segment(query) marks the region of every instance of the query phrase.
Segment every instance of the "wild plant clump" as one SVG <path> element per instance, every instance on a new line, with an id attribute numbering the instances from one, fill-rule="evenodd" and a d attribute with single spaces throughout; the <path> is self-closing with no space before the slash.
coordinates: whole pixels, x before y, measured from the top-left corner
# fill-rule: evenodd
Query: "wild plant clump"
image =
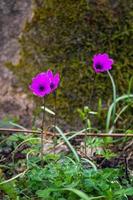
<path id="1" fill-rule="evenodd" d="M 10 135 L 2 140 L 1 144 L 9 146 L 8 152 L 1 149 L 0 153 L 1 157 L 0 164 L 0 183 L 1 195 L 3 200 L 9 199 L 18 200 L 38 199 L 55 200 L 78 200 L 76 199 L 89 200 L 101 199 L 110 200 L 123 200 L 133 198 L 133 178 L 131 172 L 128 167 L 128 160 L 125 158 L 124 164 L 119 164 L 120 157 L 110 148 L 112 144 L 119 144 L 119 138 L 113 139 L 115 137 L 125 136 L 124 143 L 128 140 L 127 137 L 132 137 L 132 130 L 127 129 L 126 134 L 115 134 L 116 128 L 116 122 L 120 119 L 121 115 L 132 102 L 133 94 L 129 93 L 118 97 L 114 79 L 113 79 L 110 71 L 114 62 L 114 60 L 106 53 L 94 54 L 93 61 L 93 68 L 96 73 L 107 73 L 111 81 L 113 94 L 113 100 L 108 109 L 104 132 L 102 135 L 101 132 L 97 127 L 92 127 L 88 114 L 98 115 L 98 112 L 93 112 L 87 106 L 83 110 L 79 110 L 81 117 L 84 122 L 85 126 L 83 130 L 64 133 L 57 124 L 56 116 L 57 112 L 56 107 L 56 91 L 60 85 L 62 79 L 58 72 L 54 75 L 51 69 L 42 72 L 33 77 L 29 87 L 30 91 L 35 95 L 41 99 L 43 104 L 41 108 L 43 110 L 42 127 L 35 130 L 28 130 L 17 124 L 12 124 L 22 129 L 8 129 L 8 131 L 20 133 Z M 55 112 L 46 107 L 46 97 L 52 93 L 55 100 Z M 45 123 L 45 116 L 46 112 L 54 116 L 54 122 L 49 128 Z M 124 101 L 126 105 L 119 111 L 117 111 L 117 106 L 120 101 Z M 58 152 L 64 143 L 66 144 L 67 148 L 59 153 Z M 108 164 L 112 158 L 117 160 L 117 164 L 114 160 L 111 166 Z M 81 142 L 75 141 L 78 136 Z M 95 151 L 92 156 L 91 154 L 94 149 Z M 81 143 L 83 143 L 83 147 L 81 149 Z M 91 138 L 88 136 L 94 136 Z"/>

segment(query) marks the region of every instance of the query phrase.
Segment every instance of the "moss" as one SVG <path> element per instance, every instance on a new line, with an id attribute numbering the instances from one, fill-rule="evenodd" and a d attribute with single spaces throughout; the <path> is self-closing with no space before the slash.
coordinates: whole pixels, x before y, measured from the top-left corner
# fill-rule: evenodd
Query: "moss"
<path id="1" fill-rule="evenodd" d="M 133 25 L 132 21 L 133 11 L 133 5 L 132 0 L 121 0 L 117 1 L 107 0 L 96 0 L 92 1 L 80 0 L 77 1 L 73 0 L 61 1 L 63 0 L 42 0 L 34 2 L 40 2 L 40 5 L 36 4 L 32 21 L 27 23 L 20 39 L 21 49 L 21 58 L 19 64 L 15 66 L 9 65 L 10 67 L 19 78 L 21 83 L 28 89 L 28 85 L 32 77 L 37 73 L 44 70 L 44 71 L 50 67 L 55 71 L 59 71 L 61 75 L 61 83 L 60 88 L 58 91 L 58 100 L 57 104 L 59 111 L 64 111 L 62 112 L 66 118 L 66 115 L 70 117 L 77 107 L 82 107 L 89 104 L 91 106 L 95 109 L 97 104 L 97 100 L 101 97 L 103 102 L 107 105 L 112 93 L 111 90 L 111 86 L 106 74 L 95 75 L 91 66 L 91 59 L 94 54 L 100 52 L 108 52 L 115 61 L 115 64 L 113 68 L 112 73 L 115 79 L 119 94 L 126 93 L 128 86 L 128 84 L 133 72 L 132 67 L 132 61 L 131 59 L 133 55 L 132 45 L 133 37 Z M 53 105 L 52 96 L 48 100 L 49 105 Z"/>

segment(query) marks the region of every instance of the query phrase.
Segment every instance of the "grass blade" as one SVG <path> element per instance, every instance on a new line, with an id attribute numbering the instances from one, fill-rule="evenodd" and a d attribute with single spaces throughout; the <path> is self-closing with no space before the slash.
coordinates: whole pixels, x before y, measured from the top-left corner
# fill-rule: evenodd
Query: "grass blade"
<path id="1" fill-rule="evenodd" d="M 112 103 L 109 108 L 108 110 L 106 122 L 106 132 L 110 131 L 109 130 L 111 117 L 112 111 L 114 107 L 114 103 Z M 118 103 L 120 101 L 127 100 L 125 99 L 133 98 L 133 94 L 128 94 L 130 95 L 123 95 L 117 98 L 115 103 Z"/>
<path id="2" fill-rule="evenodd" d="M 89 196 L 80 190 L 73 188 L 47 188 L 49 189 L 41 190 L 40 190 L 37 192 L 38 196 L 44 198 L 45 197 L 46 199 L 46 196 L 49 196 L 51 192 L 65 191 L 69 191 L 74 193 L 78 196 L 84 200 L 93 200 L 100 199 L 100 200 L 104 198 L 104 196 L 92 197 L 87 197 Z"/>
<path id="3" fill-rule="evenodd" d="M 75 158 L 79 163 L 80 159 L 76 151 L 71 144 L 67 138 L 58 126 L 54 126 L 55 128 L 59 133 L 62 137 L 63 139 L 66 143 L 72 152 Z"/>

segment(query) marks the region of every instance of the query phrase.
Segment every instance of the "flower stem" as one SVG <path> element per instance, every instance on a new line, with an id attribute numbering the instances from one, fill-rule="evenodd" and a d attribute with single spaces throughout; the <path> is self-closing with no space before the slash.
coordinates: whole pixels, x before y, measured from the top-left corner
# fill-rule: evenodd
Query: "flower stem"
<path id="1" fill-rule="evenodd" d="M 54 122 L 54 126 L 58 125 L 57 124 L 57 117 L 56 113 L 57 115 L 56 111 L 57 97 L 56 92 L 55 90 L 53 94 L 54 96 L 54 102 L 55 110 L 54 108 L 55 115 Z M 54 132 L 53 142 L 54 144 L 54 155 L 55 153 L 55 148 L 57 143 L 56 138 L 56 133 Z"/>
<path id="2" fill-rule="evenodd" d="M 55 122 L 54 120 L 55 126 L 57 124 L 57 120 L 56 113 L 57 115 L 56 111 L 57 99 L 56 91 L 54 91 L 54 102 L 55 110 L 54 108 L 55 116 L 55 120 L 54 118 Z"/>
<path id="3" fill-rule="evenodd" d="M 44 136 L 44 130 L 45 116 L 45 98 L 43 98 L 43 107 L 44 107 L 42 119 L 41 132 L 41 165 L 43 168 L 43 156 L 44 142 L 43 143 Z"/>
<path id="4" fill-rule="evenodd" d="M 110 78 L 112 84 L 113 94 L 113 104 L 114 104 L 112 118 L 112 122 L 114 123 L 115 116 L 116 110 L 116 88 L 114 80 L 110 72 L 108 70 L 107 72 Z M 108 131 L 107 129 L 106 131 Z"/>
<path id="5" fill-rule="evenodd" d="M 88 121 L 87 117 L 86 119 L 85 122 L 86 120 L 85 125 L 85 130 L 86 128 L 85 132 L 84 143 L 84 153 L 86 157 L 87 155 L 87 130 L 88 126 L 87 119 Z"/>
<path id="6" fill-rule="evenodd" d="M 87 141 L 86 143 L 87 139 L 87 132 L 85 131 L 84 146 L 84 153 L 86 157 L 87 155 Z"/>

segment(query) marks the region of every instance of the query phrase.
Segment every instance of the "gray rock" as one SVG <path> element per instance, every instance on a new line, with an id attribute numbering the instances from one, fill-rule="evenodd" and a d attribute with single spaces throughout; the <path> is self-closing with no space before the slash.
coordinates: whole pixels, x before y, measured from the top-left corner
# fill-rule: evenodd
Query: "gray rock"
<path id="1" fill-rule="evenodd" d="M 23 122 L 27 121 L 27 122 L 31 121 L 30 118 L 32 114 L 33 102 L 28 100 L 27 95 L 23 93 L 22 87 L 18 87 L 18 82 L 16 78 L 12 73 L 10 70 L 5 67 L 5 62 L 10 61 L 14 63 L 17 63 L 19 59 L 19 49 L 18 38 L 24 26 L 26 20 L 30 20 L 32 15 L 32 11 L 31 7 L 32 5 L 31 0 L 0 0 L 0 89 L 0 120 L 4 118 L 5 117 L 18 117 L 24 126 Z M 27 127 L 29 125 L 27 124 L 26 124 Z"/>

